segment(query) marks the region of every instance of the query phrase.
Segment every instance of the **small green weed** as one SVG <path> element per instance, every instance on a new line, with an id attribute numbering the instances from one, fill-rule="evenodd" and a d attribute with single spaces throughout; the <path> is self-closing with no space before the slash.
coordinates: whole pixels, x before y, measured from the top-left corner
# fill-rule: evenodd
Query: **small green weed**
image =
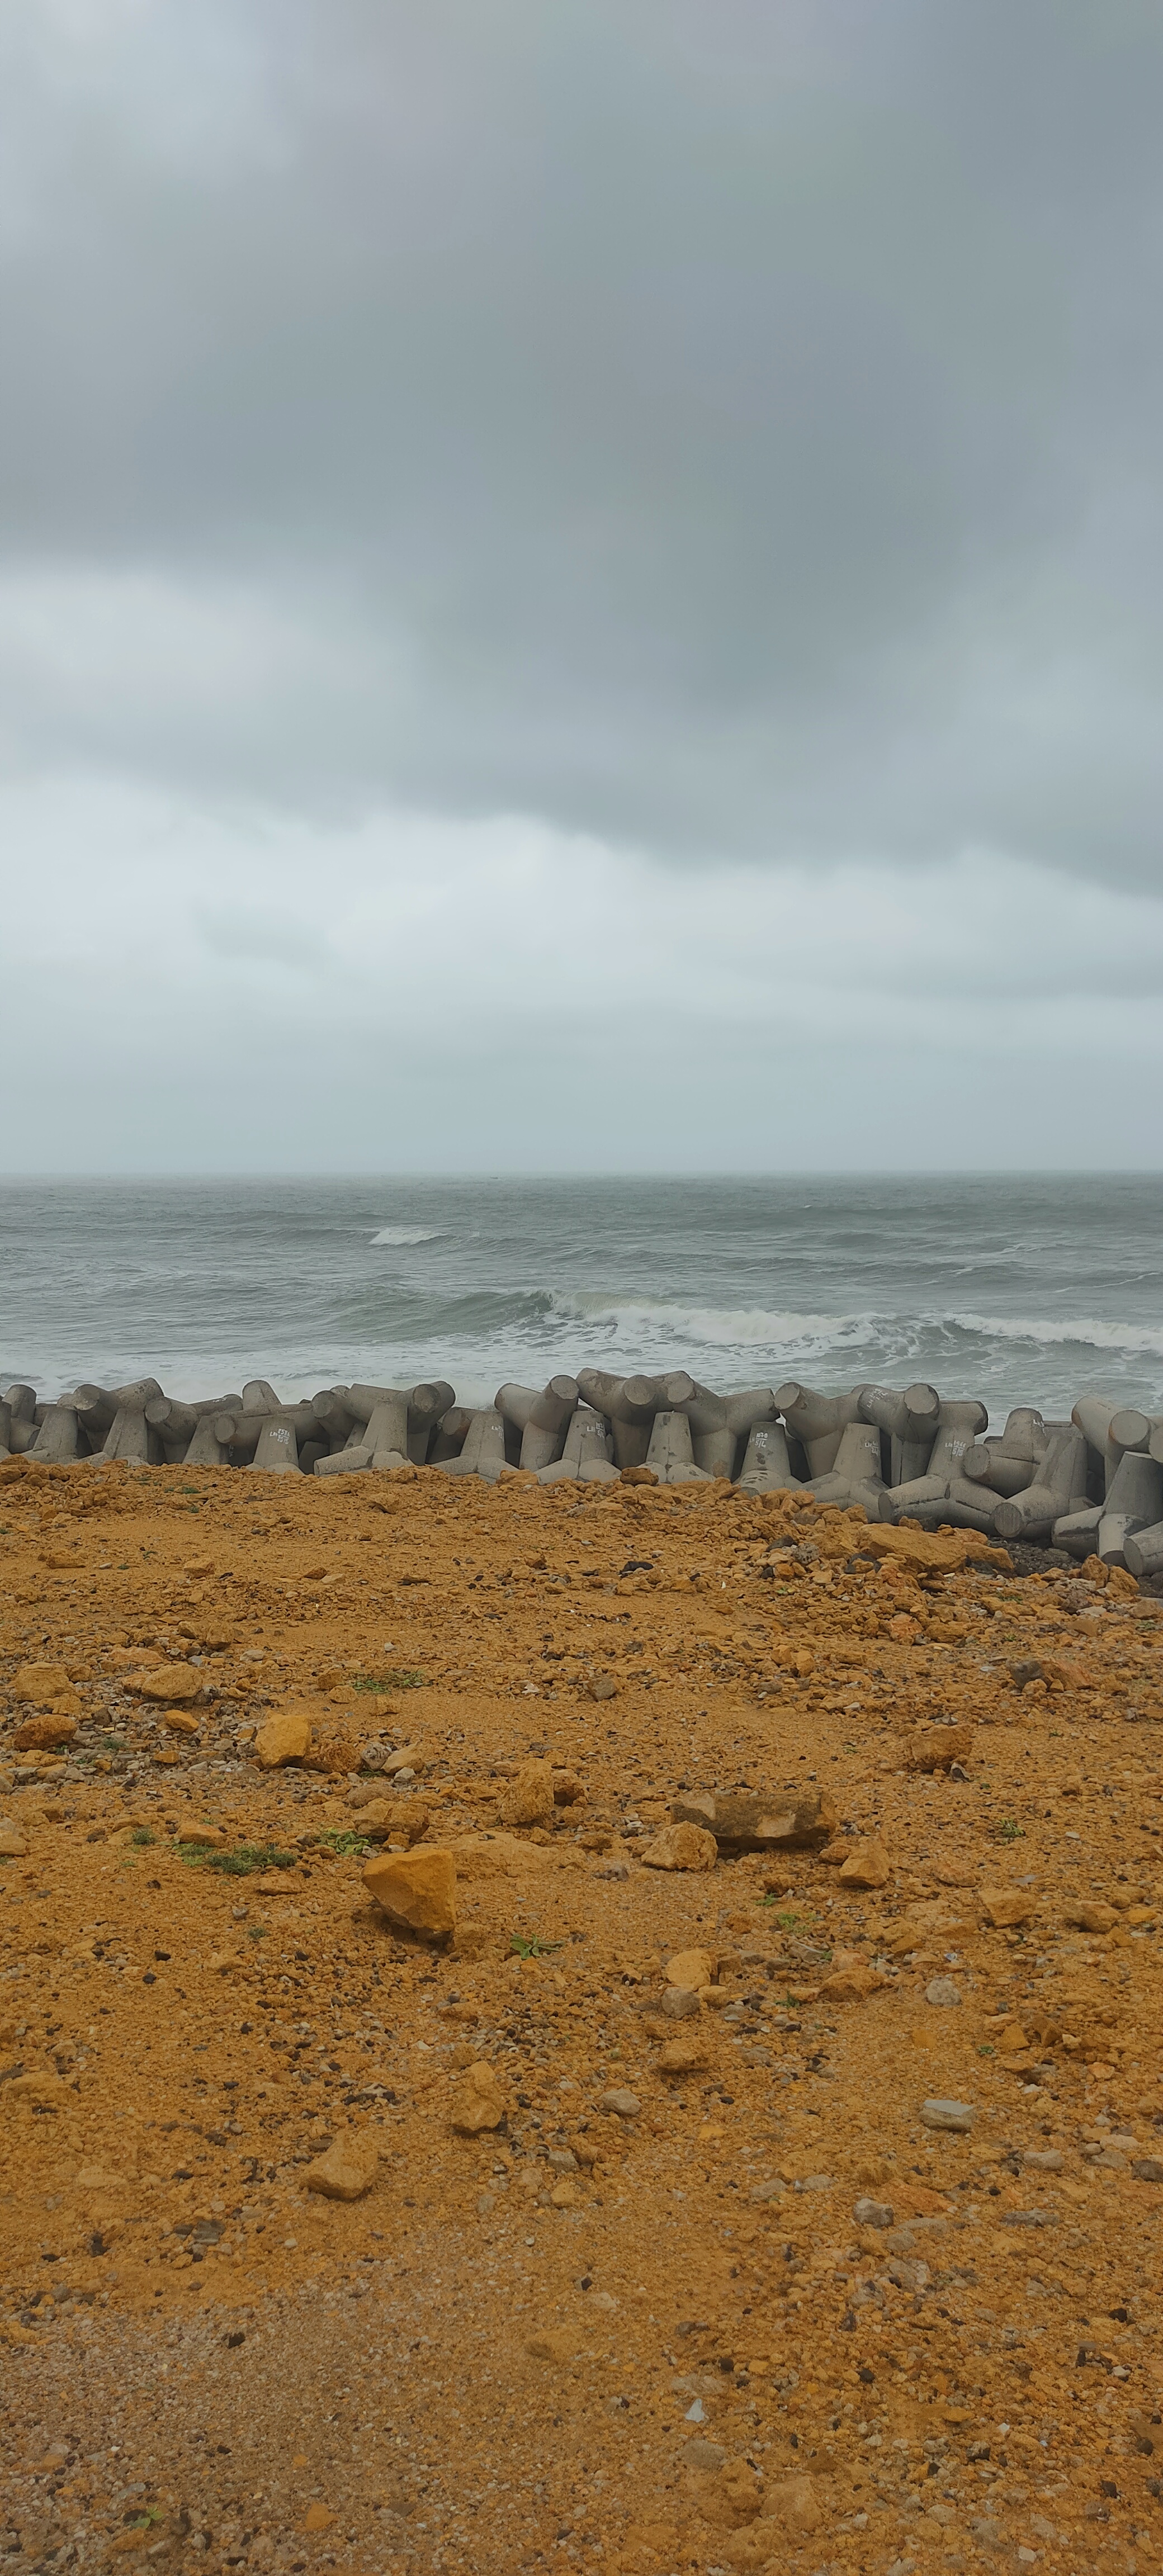
<path id="1" fill-rule="evenodd" d="M 1004 1818 L 1001 1823 L 999 1829 L 999 1838 L 1008 1844 L 1025 1838 L 1025 1830 L 1014 1818 Z"/>
<path id="2" fill-rule="evenodd" d="M 325 1831 L 319 1838 L 341 1857 L 363 1857 L 372 1846 L 369 1840 L 354 1830 L 336 1828 Z"/>
<path id="3" fill-rule="evenodd" d="M 150 1847 L 156 1843 L 157 1838 L 153 1831 L 147 1826 L 141 1826 L 134 1830 L 131 1839 L 134 1846 L 138 1848 Z"/>
<path id="4" fill-rule="evenodd" d="M 243 1844 L 230 1853 L 195 1845 L 179 1846 L 178 1856 L 185 1866 L 195 1868 L 207 1867 L 224 1874 L 245 1875 L 262 1871 L 294 1868 L 298 1856 L 272 1844 L 259 1845 Z"/>
<path id="5" fill-rule="evenodd" d="M 515 1932 L 511 1936 L 510 1947 L 511 1953 L 523 1958 L 537 1958 L 560 1950 L 564 1945 L 557 1941 L 545 1941 L 536 1935 L 524 1936 Z"/>

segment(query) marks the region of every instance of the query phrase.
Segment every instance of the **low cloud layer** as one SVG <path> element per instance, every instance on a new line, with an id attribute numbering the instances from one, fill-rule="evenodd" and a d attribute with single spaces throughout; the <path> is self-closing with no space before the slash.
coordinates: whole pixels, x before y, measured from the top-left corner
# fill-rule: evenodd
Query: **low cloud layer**
<path id="1" fill-rule="evenodd" d="M 1148 5 L 840 0 L 584 0 L 326 1 L 43 0 L 0 25 L 0 797 L 9 935 L 23 944 L 0 1043 L 22 1102 L 5 1157 L 12 1165 L 312 1163 L 339 1120 L 352 1164 L 790 1161 L 1153 1161 L 1162 887 L 1163 364 L 1155 318 L 1162 207 L 1163 21 Z M 47 992 L 64 996 L 53 1059 L 29 1082 Z"/>

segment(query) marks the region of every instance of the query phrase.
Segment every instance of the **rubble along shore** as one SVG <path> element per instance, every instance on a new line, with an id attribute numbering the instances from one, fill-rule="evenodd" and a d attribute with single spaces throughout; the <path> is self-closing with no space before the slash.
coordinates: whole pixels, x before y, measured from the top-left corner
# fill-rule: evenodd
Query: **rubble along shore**
<path id="1" fill-rule="evenodd" d="M 150 2555 L 166 2564 L 531 2567 L 601 2542 L 601 2564 L 631 2570 L 924 2566 L 1026 2551 L 1025 2564 L 1127 2570 L 1158 2543 L 1163 2354 L 1156 2286 L 1163 2129 L 1159 2059 L 1160 1605 L 1122 1569 L 1091 1561 L 1025 1574 L 975 1530 L 928 1534 L 795 1492 L 411 1475 L 249 1480 L 228 1469 L 19 1462 L 0 1492 L 0 2327 L 6 2359 L 3 2490 L 15 2564 Z"/>

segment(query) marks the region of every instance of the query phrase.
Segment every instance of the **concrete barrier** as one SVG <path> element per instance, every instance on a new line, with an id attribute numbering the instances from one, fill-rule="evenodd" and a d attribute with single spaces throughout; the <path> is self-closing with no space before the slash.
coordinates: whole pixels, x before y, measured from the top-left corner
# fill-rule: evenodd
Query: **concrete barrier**
<path id="1" fill-rule="evenodd" d="M 1125 1450 L 1104 1503 L 1060 1518 L 1053 1525 L 1051 1542 L 1081 1560 L 1093 1554 L 1109 1565 L 1124 1565 L 1126 1540 L 1163 1518 L 1163 1465 L 1138 1450 Z"/>
<path id="2" fill-rule="evenodd" d="M 885 1480 L 883 1456 L 881 1464 L 881 1480 L 894 1487 L 917 1479 L 926 1473 L 939 1424 L 940 1399 L 935 1387 L 919 1381 L 900 1391 L 873 1385 L 860 1389 L 858 1400 L 860 1419 L 876 1426 L 890 1447 Z"/>
<path id="3" fill-rule="evenodd" d="M 579 1383 L 571 1376 L 562 1374 L 552 1377 L 542 1391 L 511 1382 L 501 1386 L 495 1398 L 495 1408 L 519 1436 L 518 1465 L 537 1474 L 561 1458 L 569 1427 L 579 1402 Z"/>
<path id="4" fill-rule="evenodd" d="M 658 1411 L 653 1421 L 644 1464 L 654 1472 L 661 1484 L 676 1485 L 713 1480 L 709 1473 L 695 1463 L 690 1422 L 685 1411 Z"/>
<path id="5" fill-rule="evenodd" d="M 806 1388 L 797 1382 L 784 1382 L 772 1392 L 775 1411 L 783 1416 L 788 1431 L 801 1442 L 806 1455 L 810 1478 L 827 1473 L 834 1467 L 844 1429 L 850 1424 L 861 1420 L 860 1404 L 863 1388 L 845 1395 L 827 1396 Z"/>
<path id="6" fill-rule="evenodd" d="M 601 1370 L 583 1369 L 576 1372 L 580 1399 L 604 1415 L 610 1425 L 614 1444 L 614 1461 L 619 1469 L 645 1464 L 655 1413 L 668 1407 L 665 1380 L 641 1375 L 619 1379 Z M 682 1375 L 691 1396 L 694 1392 L 694 1381 Z"/>
<path id="7" fill-rule="evenodd" d="M 604 1416 L 586 1404 L 579 1403 L 570 1421 L 561 1458 L 539 1471 L 539 1482 L 545 1485 L 571 1481 L 588 1482 L 618 1482 L 620 1473 L 613 1459 L 612 1435 Z"/>
<path id="8" fill-rule="evenodd" d="M 777 1420 L 770 1423 L 758 1422 L 750 1433 L 739 1478 L 740 1490 L 754 1494 L 790 1490 L 796 1482 L 792 1472 L 786 1433 L 782 1423 Z"/>
<path id="9" fill-rule="evenodd" d="M 882 1472 L 880 1428 L 874 1423 L 860 1420 L 847 1424 L 842 1431 L 834 1467 L 828 1473 L 811 1478 L 808 1488 L 819 1502 L 835 1503 L 846 1509 L 858 1504 L 863 1506 L 870 1518 L 878 1518 L 881 1497 L 885 1490 Z"/>
<path id="10" fill-rule="evenodd" d="M 1046 1544 L 1057 1521 L 1090 1508 L 1086 1485 L 1086 1445 L 1083 1433 L 1073 1423 L 1048 1425 L 1051 1436 L 1037 1470 L 1036 1481 L 1014 1496 L 998 1501 L 993 1518 L 994 1533 L 1002 1540 L 1026 1539 Z"/>

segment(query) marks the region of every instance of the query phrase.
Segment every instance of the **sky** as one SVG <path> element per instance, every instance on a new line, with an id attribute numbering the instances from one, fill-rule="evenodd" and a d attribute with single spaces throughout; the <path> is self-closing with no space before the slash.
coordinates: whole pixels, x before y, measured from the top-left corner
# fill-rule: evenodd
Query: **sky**
<path id="1" fill-rule="evenodd" d="M 1163 335 L 1163 12 L 1148 0 L 526 0 L 27 0 L 0 14 L 0 881 L 4 915 L 0 1164 L 15 1172 L 1156 1167 L 1163 1163 Z"/>

